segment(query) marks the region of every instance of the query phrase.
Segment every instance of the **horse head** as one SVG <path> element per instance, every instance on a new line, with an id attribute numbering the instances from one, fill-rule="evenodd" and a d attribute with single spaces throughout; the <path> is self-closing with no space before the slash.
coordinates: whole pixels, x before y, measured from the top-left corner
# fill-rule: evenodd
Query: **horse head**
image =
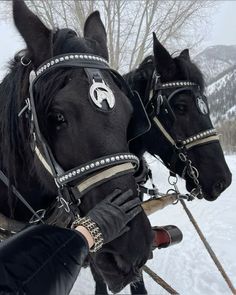
<path id="1" fill-rule="evenodd" d="M 19 59 L 17 66 L 23 68 L 20 82 L 23 87 L 20 96 L 20 109 L 23 109 L 19 118 L 19 126 L 25 126 L 25 136 L 31 146 L 31 152 L 33 160 L 33 167 L 45 191 L 52 196 L 58 196 L 62 206 L 70 212 L 70 204 L 74 202 L 73 211 L 78 206 L 79 214 L 83 216 L 108 194 L 116 188 L 123 190 L 131 188 L 137 196 L 136 184 L 133 175 L 137 161 L 136 157 L 128 152 L 127 130 L 132 114 L 132 107 L 126 95 L 122 92 L 107 63 L 108 55 L 106 40 L 106 33 L 98 12 L 94 12 L 87 18 L 84 28 L 84 37 L 79 37 L 73 30 L 67 29 L 50 30 L 43 24 L 39 18 L 30 11 L 22 0 L 14 0 L 13 6 L 14 23 L 27 45 L 27 50 Z M 136 277 L 141 267 L 146 261 L 149 256 L 152 236 L 149 221 L 142 211 L 129 225 L 130 231 L 106 245 L 100 251 L 93 255 L 94 262 L 99 268 L 111 291 L 117 292 Z M 27 97 L 28 110 L 24 113 L 24 101 Z"/>
<path id="2" fill-rule="evenodd" d="M 158 40 L 154 33 L 154 56 L 147 57 L 144 61 L 133 73 L 126 75 L 126 79 L 130 82 L 131 87 L 139 91 L 152 123 L 151 130 L 131 145 L 131 150 L 137 154 L 146 150 L 153 155 L 159 155 L 167 167 L 173 172 L 179 175 L 185 179 L 187 190 L 191 192 L 200 198 L 204 198 L 210 201 L 214 200 L 231 184 L 231 174 L 225 160 L 217 132 L 213 127 L 211 120 L 207 99 L 204 93 L 204 82 L 203 75 L 195 64 L 191 60 L 187 49 L 183 50 L 177 57 L 173 58 L 162 44 Z"/>

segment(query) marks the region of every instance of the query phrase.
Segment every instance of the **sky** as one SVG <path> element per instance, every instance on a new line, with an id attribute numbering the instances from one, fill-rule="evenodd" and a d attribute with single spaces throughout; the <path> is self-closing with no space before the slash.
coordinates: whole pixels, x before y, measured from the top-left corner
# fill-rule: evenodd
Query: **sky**
<path id="1" fill-rule="evenodd" d="M 236 1 L 218 1 L 216 0 L 218 4 L 218 8 L 214 10 L 205 38 L 205 40 L 202 45 L 202 50 L 208 46 L 222 44 L 229 45 L 236 44 Z M 7 64 L 8 60 L 13 57 L 16 52 L 21 49 L 24 48 L 24 44 L 15 29 L 14 30 L 13 22 L 6 23 L 1 21 L 0 24 L 0 71 L 5 69 Z M 1 7 L 1 0 L 0 1 L 0 9 Z"/>
<path id="2" fill-rule="evenodd" d="M 220 4 L 219 5 L 214 14 L 211 21 L 211 26 L 209 34 L 206 38 L 204 45 L 216 45 L 220 44 L 229 45 L 236 44 L 236 1 L 232 0 L 233 1 L 216 1 Z"/>

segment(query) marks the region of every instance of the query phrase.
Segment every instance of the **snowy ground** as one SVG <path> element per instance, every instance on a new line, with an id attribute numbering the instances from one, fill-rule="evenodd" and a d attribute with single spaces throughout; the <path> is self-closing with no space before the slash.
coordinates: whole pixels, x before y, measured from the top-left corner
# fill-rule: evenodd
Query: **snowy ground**
<path id="1" fill-rule="evenodd" d="M 166 249 L 158 250 L 154 253 L 154 258 L 146 264 L 171 285 L 176 290 L 182 295 L 225 295 L 232 294 L 204 247 L 202 243 L 180 204 L 167 208 L 152 215 L 150 219 L 152 224 L 159 225 L 174 224 L 180 227 L 183 232 L 184 238 L 181 244 Z M 216 202 L 209 202 L 201 200 L 195 201 L 188 205 L 206 237 L 225 269 L 232 282 L 236 287 L 236 256 L 235 252 L 236 240 L 236 219 L 235 215 L 236 207 L 236 156 L 227 156 L 227 161 L 233 175 L 233 180 L 231 185 Z M 84 269 L 81 273 L 70 295 L 85 295 L 94 293 L 94 283 L 91 275 L 89 269 Z M 164 191 L 168 188 L 167 181 L 168 174 L 161 164 L 149 157 L 148 160 L 151 165 L 155 182 L 159 185 L 160 190 Z M 144 278 L 149 295 L 163 295 L 168 293 L 157 285 L 151 278 L 144 274 Z M 129 287 L 127 287 L 119 294 L 129 294 Z M 178 186 L 184 191 L 183 182 Z"/>

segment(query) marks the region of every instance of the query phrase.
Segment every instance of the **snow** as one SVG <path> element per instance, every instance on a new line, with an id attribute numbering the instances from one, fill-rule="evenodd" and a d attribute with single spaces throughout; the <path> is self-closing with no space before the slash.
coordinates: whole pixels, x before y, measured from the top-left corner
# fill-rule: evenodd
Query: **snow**
<path id="1" fill-rule="evenodd" d="M 155 250 L 154 258 L 147 263 L 148 266 L 165 280 L 176 290 L 182 295 L 225 295 L 232 294 L 210 257 L 189 220 L 181 205 L 177 204 L 168 207 L 152 215 L 150 219 L 153 225 L 175 224 L 182 230 L 184 237 L 183 241 L 179 244 L 169 248 L 160 250 Z M 235 252 L 236 238 L 236 220 L 235 216 L 236 206 L 236 156 L 225 156 L 233 176 L 232 184 L 221 196 L 216 202 L 208 202 L 204 200 L 196 200 L 187 204 L 192 213 L 196 219 L 207 240 L 212 247 L 234 285 L 236 287 L 236 256 Z M 83 269 L 72 290 L 70 295 L 81 295 L 94 294 L 94 283 L 89 269 Z M 168 174 L 167 170 L 158 162 L 152 158 L 148 157 L 148 161 L 151 165 L 154 179 L 161 191 L 165 191 L 169 187 L 167 182 Z M 147 290 L 149 295 L 160 295 L 168 294 L 165 290 L 158 286 L 148 275 L 144 274 L 144 278 Z M 118 294 L 130 294 L 129 286 L 127 287 Z M 178 184 L 182 192 L 184 189 L 184 182 L 180 180 Z"/>

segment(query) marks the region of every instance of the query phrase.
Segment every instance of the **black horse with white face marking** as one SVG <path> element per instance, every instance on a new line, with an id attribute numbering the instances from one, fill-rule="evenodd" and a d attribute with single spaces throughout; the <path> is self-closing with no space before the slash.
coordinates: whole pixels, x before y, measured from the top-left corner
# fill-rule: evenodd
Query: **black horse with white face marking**
<path id="1" fill-rule="evenodd" d="M 80 197 L 79 213 L 83 216 L 108 194 L 116 188 L 123 190 L 132 188 L 135 196 L 137 194 L 135 181 L 133 176 L 135 157 L 128 153 L 127 130 L 132 114 L 132 106 L 128 99 L 116 84 L 111 72 L 103 59 L 108 59 L 105 31 L 98 12 L 93 13 L 86 21 L 84 29 L 84 38 L 79 38 L 74 31 L 67 29 L 51 31 L 29 10 L 22 0 L 14 0 L 13 5 L 13 13 L 16 26 L 28 46 L 24 55 L 17 55 L 11 65 L 10 72 L 4 79 L 0 86 L 0 159 L 0 168 L 7 176 L 10 182 L 24 197 L 27 202 L 36 210 L 48 208 L 60 193 L 62 198 L 58 200 L 68 209 L 68 200 L 77 202 L 73 209 L 77 206 Z M 151 228 L 146 216 L 142 211 L 129 225 L 130 231 L 107 245 L 99 252 L 93 256 L 94 263 L 100 270 L 110 289 L 115 293 L 137 277 L 141 266 L 145 263 L 150 253 L 151 239 Z M 9 194 L 5 185 L 0 181 L 0 203 L 1 213 L 27 223 L 33 214 L 16 197 L 14 193 Z M 103 183 L 105 170 L 108 181 Z M 26 98 L 28 105 L 26 112 L 24 107 Z"/>
<path id="2" fill-rule="evenodd" d="M 203 94 L 204 90 L 204 82 L 202 74 L 195 64 L 191 62 L 188 50 L 183 50 L 178 57 L 173 58 L 157 39 L 154 34 L 154 56 L 149 57 L 144 60 L 137 70 L 127 74 L 125 77 L 132 89 L 138 91 L 150 117 L 152 124 L 150 131 L 131 143 L 130 150 L 140 157 L 146 151 L 154 155 L 159 155 L 169 169 L 181 176 L 185 179 L 187 190 L 194 192 L 199 198 L 203 197 L 210 201 L 214 200 L 231 184 L 231 174 L 225 161 L 222 149 L 219 142 L 217 133 L 214 129 L 210 119 L 208 106 L 206 98 Z"/>

